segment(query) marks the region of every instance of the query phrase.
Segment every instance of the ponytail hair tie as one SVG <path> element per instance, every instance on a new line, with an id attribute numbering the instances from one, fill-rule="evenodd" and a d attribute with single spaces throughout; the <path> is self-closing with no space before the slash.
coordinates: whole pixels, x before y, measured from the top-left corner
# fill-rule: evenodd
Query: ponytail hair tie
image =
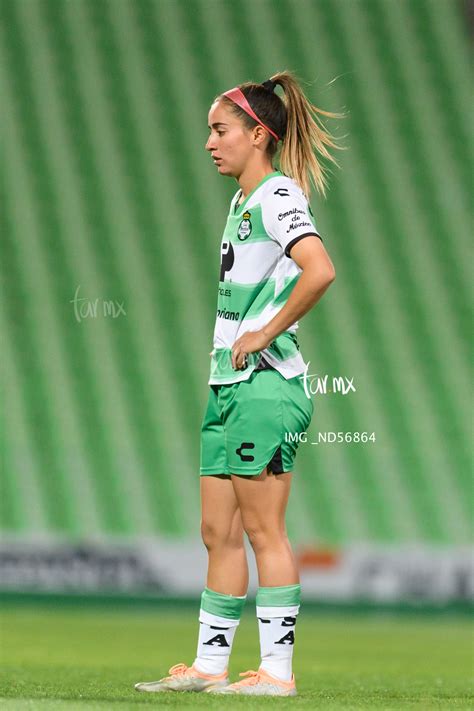
<path id="1" fill-rule="evenodd" d="M 262 83 L 262 86 L 268 91 L 273 93 L 275 89 L 276 85 L 276 82 L 271 79 L 268 79 Z"/>

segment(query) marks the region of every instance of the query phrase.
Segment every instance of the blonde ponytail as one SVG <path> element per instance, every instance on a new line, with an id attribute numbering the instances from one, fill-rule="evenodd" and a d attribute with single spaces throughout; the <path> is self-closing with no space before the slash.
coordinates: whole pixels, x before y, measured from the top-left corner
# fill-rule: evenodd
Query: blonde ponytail
<path id="1" fill-rule="evenodd" d="M 327 177 L 328 169 L 320 162 L 319 155 L 340 167 L 337 161 L 327 148 L 342 150 L 348 149 L 337 144 L 337 139 L 328 132 L 320 116 L 339 119 L 345 118 L 345 114 L 327 112 L 311 104 L 305 95 L 296 77 L 288 71 L 284 71 L 271 76 L 271 80 L 283 88 L 287 117 L 286 131 L 280 154 L 280 165 L 282 172 L 296 181 L 309 200 L 312 183 L 319 193 L 326 197 Z"/>
<path id="2" fill-rule="evenodd" d="M 254 112 L 253 116 L 224 93 L 214 99 L 224 101 L 250 130 L 258 124 L 257 118 L 266 127 L 272 131 L 266 150 L 269 159 L 273 161 L 281 147 L 279 162 L 281 170 L 299 185 L 309 201 L 312 183 L 319 193 L 326 197 L 327 177 L 328 169 L 322 163 L 320 157 L 328 160 L 340 167 L 333 155 L 328 151 L 328 147 L 339 150 L 347 149 L 337 144 L 338 140 L 328 132 L 320 116 L 332 118 L 345 118 L 344 114 L 327 112 L 311 104 L 305 95 L 296 77 L 287 70 L 276 74 L 262 84 L 247 82 L 238 86 Z M 284 91 L 283 99 L 273 91 L 277 83 Z"/>

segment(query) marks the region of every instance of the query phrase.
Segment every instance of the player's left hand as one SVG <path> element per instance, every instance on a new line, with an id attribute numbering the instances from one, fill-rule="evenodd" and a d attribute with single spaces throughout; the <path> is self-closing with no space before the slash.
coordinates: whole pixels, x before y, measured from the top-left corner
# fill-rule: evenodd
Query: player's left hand
<path id="1" fill-rule="evenodd" d="M 272 341 L 262 330 L 252 332 L 252 331 L 246 332 L 235 341 L 232 347 L 232 367 L 235 369 L 241 369 L 246 367 L 247 361 L 247 354 L 253 353 L 264 349 L 268 347 Z"/>

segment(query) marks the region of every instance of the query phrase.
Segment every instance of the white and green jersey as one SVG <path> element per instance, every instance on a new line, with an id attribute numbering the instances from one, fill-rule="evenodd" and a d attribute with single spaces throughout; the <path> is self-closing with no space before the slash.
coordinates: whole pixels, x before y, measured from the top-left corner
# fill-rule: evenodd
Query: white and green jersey
<path id="1" fill-rule="evenodd" d="M 239 206 L 237 202 L 242 191 L 237 192 L 232 200 L 221 244 L 221 258 L 216 317 L 209 384 L 222 384 L 233 383 L 248 379 L 262 357 L 287 379 L 303 373 L 305 366 L 295 335 L 298 325 L 297 321 L 273 341 L 266 350 L 248 355 L 248 367 L 242 370 L 233 370 L 231 348 L 237 338 L 247 331 L 256 331 L 263 327 L 282 309 L 298 280 L 302 271 L 289 255 L 290 248 L 302 238 L 310 235 L 319 237 L 310 206 L 302 190 L 295 181 L 276 170 L 264 178 Z"/>

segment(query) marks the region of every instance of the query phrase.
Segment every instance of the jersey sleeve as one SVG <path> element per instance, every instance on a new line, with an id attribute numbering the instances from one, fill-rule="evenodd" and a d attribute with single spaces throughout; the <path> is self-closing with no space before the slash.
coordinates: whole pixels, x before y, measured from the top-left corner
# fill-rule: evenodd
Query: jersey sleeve
<path id="1" fill-rule="evenodd" d="M 262 216 L 265 229 L 268 235 L 281 246 L 286 256 L 290 258 L 290 250 L 297 242 L 305 237 L 315 236 L 322 240 L 315 223 L 314 217 L 308 202 L 302 190 L 297 186 L 286 183 L 284 186 L 276 188 L 272 186 L 262 202 Z"/>

